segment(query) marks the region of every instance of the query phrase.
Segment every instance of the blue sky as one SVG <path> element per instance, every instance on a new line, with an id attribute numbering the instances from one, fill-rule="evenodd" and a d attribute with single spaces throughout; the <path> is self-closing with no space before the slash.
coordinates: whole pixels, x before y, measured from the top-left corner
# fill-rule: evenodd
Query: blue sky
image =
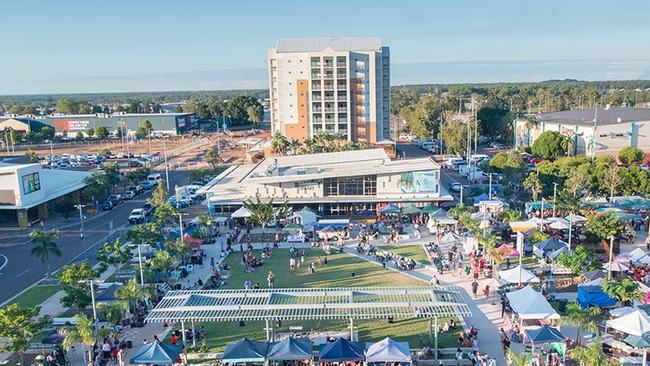
<path id="1" fill-rule="evenodd" d="M 253 1 L 79 0 L 11 0 L 3 4 L 3 56 L 0 60 L 0 94 L 248 88 L 266 86 L 266 59 L 268 50 L 281 38 L 379 36 L 391 49 L 394 84 L 440 82 L 509 81 L 533 81 L 554 78 L 603 79 L 650 78 L 650 1 L 552 0 L 537 1 L 403 0 L 310 1 L 276 0 Z"/>

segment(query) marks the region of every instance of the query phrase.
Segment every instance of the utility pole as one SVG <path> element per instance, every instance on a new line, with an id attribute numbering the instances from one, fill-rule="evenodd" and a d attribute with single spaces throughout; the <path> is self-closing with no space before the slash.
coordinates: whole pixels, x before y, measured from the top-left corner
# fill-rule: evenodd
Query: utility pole
<path id="1" fill-rule="evenodd" d="M 84 250 L 87 250 L 86 242 L 86 238 L 84 234 L 84 223 L 83 208 L 87 205 L 85 205 L 79 204 L 74 206 L 79 210 L 80 226 L 80 238 L 82 239 L 83 243 Z"/>

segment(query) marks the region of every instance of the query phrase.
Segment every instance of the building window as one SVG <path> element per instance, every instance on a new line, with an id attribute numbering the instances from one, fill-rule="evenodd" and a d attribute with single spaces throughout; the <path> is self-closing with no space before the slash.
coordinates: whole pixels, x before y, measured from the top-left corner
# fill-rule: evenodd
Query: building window
<path id="1" fill-rule="evenodd" d="M 330 178 L 324 179 L 324 196 L 371 196 L 376 195 L 376 175 L 371 175 L 369 176 L 360 176 L 346 177 Z"/>

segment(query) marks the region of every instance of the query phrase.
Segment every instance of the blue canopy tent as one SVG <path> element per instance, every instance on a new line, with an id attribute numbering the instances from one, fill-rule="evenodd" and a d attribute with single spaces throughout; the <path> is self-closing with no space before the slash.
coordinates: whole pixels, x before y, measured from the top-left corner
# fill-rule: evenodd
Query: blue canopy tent
<path id="1" fill-rule="evenodd" d="M 565 338 L 558 329 L 551 327 L 547 325 L 543 325 L 545 326 L 526 328 L 524 330 L 526 335 L 529 340 L 534 343 L 543 343 L 561 341 L 565 339 Z"/>
<path id="2" fill-rule="evenodd" d="M 177 345 L 173 346 L 164 344 L 158 340 L 154 340 L 152 343 L 144 345 L 136 352 L 135 356 L 131 358 L 129 362 L 132 364 L 144 364 L 167 365 L 173 365 L 179 354 L 182 352 L 183 348 L 181 345 Z"/>
<path id="3" fill-rule="evenodd" d="M 533 252 L 537 257 L 544 258 L 547 253 L 556 251 L 565 247 L 568 249 L 568 245 L 565 243 L 554 238 L 555 237 L 550 237 L 550 238 L 540 242 L 534 244 L 533 247 L 534 247 Z"/>
<path id="4" fill-rule="evenodd" d="M 335 342 L 329 343 L 323 346 L 320 351 L 320 361 L 330 362 L 349 361 L 364 361 L 364 354 L 362 346 L 360 344 L 351 342 L 344 338 L 338 338 Z"/>
<path id="5" fill-rule="evenodd" d="M 489 200 L 489 195 L 486 194 L 486 193 L 482 193 L 472 198 L 473 202 L 476 203 L 481 201 L 485 201 Z"/>
<path id="6" fill-rule="evenodd" d="M 239 341 L 234 343 L 228 344 L 223 354 L 222 361 L 225 363 L 264 363 L 268 350 L 269 345 L 265 342 L 256 341 L 244 338 Z"/>
<path id="7" fill-rule="evenodd" d="M 389 204 L 384 207 L 380 209 L 380 213 L 385 215 L 388 214 L 400 214 L 401 212 L 400 208 L 392 204 Z"/>
<path id="8" fill-rule="evenodd" d="M 295 360 L 311 360 L 312 356 L 313 343 L 308 339 L 299 339 L 291 337 L 279 342 L 271 343 L 268 350 L 267 359 L 272 361 Z"/>
<path id="9" fill-rule="evenodd" d="M 590 306 L 606 307 L 616 305 L 616 300 L 608 295 L 603 291 L 602 286 L 592 286 L 578 286 L 577 301 L 580 305 L 584 310 Z"/>

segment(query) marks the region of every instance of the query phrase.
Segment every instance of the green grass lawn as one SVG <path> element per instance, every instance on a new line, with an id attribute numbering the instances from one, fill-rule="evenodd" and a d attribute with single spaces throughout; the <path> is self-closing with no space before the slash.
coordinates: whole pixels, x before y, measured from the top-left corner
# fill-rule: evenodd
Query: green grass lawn
<path id="1" fill-rule="evenodd" d="M 249 279 L 254 283 L 259 283 L 262 288 L 267 288 L 266 277 L 269 270 L 274 272 L 276 279 L 275 286 L 284 288 L 299 287 L 342 287 L 361 286 L 365 287 L 394 286 L 421 286 L 425 283 L 347 254 L 336 254 L 328 256 L 328 267 L 318 268 L 314 274 L 309 273 L 307 266 L 309 262 L 314 261 L 324 253 L 319 249 L 306 249 L 305 264 L 292 273 L 289 269 L 288 249 L 275 249 L 271 258 L 265 259 L 265 265 L 252 273 L 244 273 L 240 263 L 241 253 L 235 252 L 227 258 L 226 263 L 231 266 L 231 277 L 224 288 L 242 288 L 244 280 Z M 392 324 L 388 324 L 387 320 L 354 321 L 361 341 L 373 341 L 389 336 L 399 340 L 409 341 L 415 348 L 428 341 L 427 333 L 428 319 L 398 319 Z M 260 340 L 265 340 L 264 322 L 248 322 L 242 327 L 233 322 L 221 322 L 217 323 L 196 323 L 197 328 L 204 324 L 207 332 L 207 347 L 209 351 L 222 351 L 227 344 L 245 337 Z M 345 320 L 316 320 L 314 321 L 282 321 L 282 326 L 275 329 L 278 333 L 289 332 L 289 326 L 302 326 L 304 331 L 338 332 L 349 330 L 349 323 Z M 440 334 L 439 341 L 441 347 L 456 347 L 456 334 Z M 356 277 L 351 277 L 353 271 Z M 445 319 L 440 319 L 441 325 Z"/>
<path id="2" fill-rule="evenodd" d="M 25 307 L 32 307 L 36 305 L 39 305 L 57 292 L 62 289 L 62 285 L 45 285 L 41 286 L 35 286 L 18 296 L 13 300 L 9 304 L 17 303 Z"/>
<path id="3" fill-rule="evenodd" d="M 426 254 L 422 245 L 394 245 L 392 246 L 384 246 L 378 247 L 384 250 L 392 252 L 392 253 L 412 259 L 419 263 L 431 264 Z"/>

